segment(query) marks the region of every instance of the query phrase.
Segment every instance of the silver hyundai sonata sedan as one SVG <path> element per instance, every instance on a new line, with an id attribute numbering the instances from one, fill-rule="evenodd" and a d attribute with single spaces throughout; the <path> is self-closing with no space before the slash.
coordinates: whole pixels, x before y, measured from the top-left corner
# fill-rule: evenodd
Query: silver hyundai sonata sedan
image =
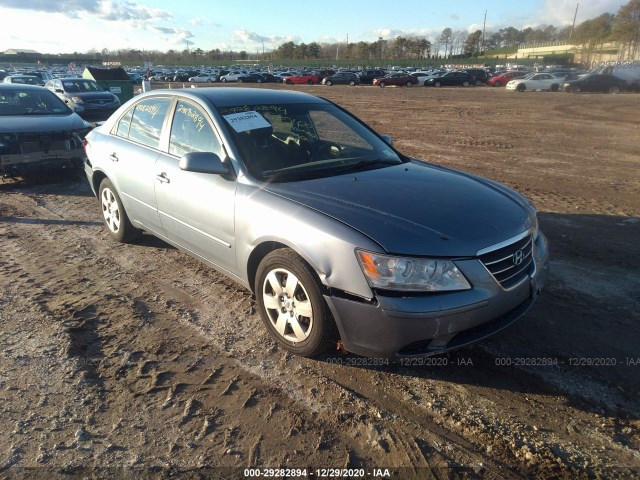
<path id="1" fill-rule="evenodd" d="M 296 355 L 315 356 L 336 345 L 360 355 L 398 360 L 430 355 L 463 346 L 496 333 L 522 316 L 536 299 L 548 276 L 548 250 L 545 236 L 539 231 L 535 209 L 523 195 L 493 181 L 409 158 L 395 150 L 389 137 L 381 136 L 335 103 L 303 93 L 263 89 L 205 88 L 197 89 L 153 91 L 131 99 L 86 137 L 86 176 L 101 205 L 105 225 L 115 241 L 128 242 L 143 230 L 202 260 L 254 292 L 265 327 L 278 343 Z"/>

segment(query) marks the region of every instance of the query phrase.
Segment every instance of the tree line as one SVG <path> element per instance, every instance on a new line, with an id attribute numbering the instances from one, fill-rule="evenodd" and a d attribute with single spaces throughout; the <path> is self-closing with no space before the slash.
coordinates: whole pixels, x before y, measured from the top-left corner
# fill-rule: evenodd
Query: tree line
<path id="1" fill-rule="evenodd" d="M 157 64 L 167 64 L 191 62 L 196 64 L 215 63 L 239 60 L 275 61 L 282 60 L 328 60 L 389 61 L 405 59 L 443 59 L 477 57 L 490 52 L 503 49 L 516 50 L 518 46 L 537 43 L 564 42 L 579 45 L 588 56 L 602 48 L 607 42 L 617 42 L 624 45 L 627 58 L 621 60 L 638 58 L 640 42 L 640 0 L 631 0 L 620 8 L 617 14 L 606 13 L 581 23 L 574 29 L 570 26 L 557 27 L 552 25 L 520 29 L 509 27 L 492 32 L 455 30 L 447 27 L 441 33 L 430 38 L 415 36 L 398 36 L 394 39 L 379 38 L 372 42 L 361 41 L 353 43 L 296 43 L 289 41 L 268 52 L 258 51 L 237 51 L 214 49 L 206 51 L 200 48 L 165 51 L 131 49 L 90 51 L 86 55 L 101 57 L 103 60 L 114 59 L 129 61 L 152 61 Z"/>

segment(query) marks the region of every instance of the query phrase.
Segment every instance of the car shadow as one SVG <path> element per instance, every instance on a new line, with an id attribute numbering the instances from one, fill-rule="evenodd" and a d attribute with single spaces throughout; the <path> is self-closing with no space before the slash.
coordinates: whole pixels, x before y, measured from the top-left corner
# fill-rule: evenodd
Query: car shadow
<path id="1" fill-rule="evenodd" d="M 93 194 L 83 171 L 79 169 L 65 169 L 60 171 L 54 171 L 35 173 L 21 177 L 4 178 L 0 180 L 0 193 L 50 194 L 57 195 L 92 196 Z"/>
<path id="2" fill-rule="evenodd" d="M 640 399 L 636 391 L 640 382 L 640 332 L 637 327 L 640 322 L 640 253 L 637 240 L 640 236 L 640 218 L 596 215 L 569 215 L 554 213 L 539 213 L 541 229 L 549 239 L 551 254 L 550 278 L 545 288 L 530 311 L 516 323 L 498 334 L 475 345 L 425 359 L 415 359 L 383 365 L 346 353 L 332 353 L 319 357 L 319 361 L 358 368 L 377 370 L 404 376 L 480 386 L 517 392 L 564 396 L 569 403 L 586 411 L 603 410 L 606 414 L 620 418 L 640 419 Z"/>

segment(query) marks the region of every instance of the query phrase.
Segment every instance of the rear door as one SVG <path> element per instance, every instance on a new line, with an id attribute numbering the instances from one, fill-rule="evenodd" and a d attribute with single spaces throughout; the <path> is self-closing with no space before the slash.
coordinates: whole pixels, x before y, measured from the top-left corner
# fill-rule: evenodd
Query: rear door
<path id="1" fill-rule="evenodd" d="M 115 174 L 111 178 L 122 200 L 132 222 L 137 227 L 162 235 L 162 228 L 157 211 L 155 193 L 154 166 L 158 157 L 161 134 L 172 97 L 151 97 L 138 102 L 121 117 L 112 130 L 112 140 L 108 145 L 108 151 L 103 152 L 110 160 Z"/>

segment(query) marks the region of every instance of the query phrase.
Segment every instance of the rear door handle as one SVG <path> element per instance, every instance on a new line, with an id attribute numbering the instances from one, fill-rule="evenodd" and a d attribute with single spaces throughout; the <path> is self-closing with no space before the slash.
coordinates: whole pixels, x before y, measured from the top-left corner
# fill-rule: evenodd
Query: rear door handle
<path id="1" fill-rule="evenodd" d="M 108 157 L 114 162 L 118 162 L 119 160 L 115 152 L 113 153 Z"/>
<path id="2" fill-rule="evenodd" d="M 156 180 L 157 180 L 161 183 L 170 183 L 170 179 L 167 176 L 166 172 L 162 172 L 162 173 L 156 175 Z"/>

